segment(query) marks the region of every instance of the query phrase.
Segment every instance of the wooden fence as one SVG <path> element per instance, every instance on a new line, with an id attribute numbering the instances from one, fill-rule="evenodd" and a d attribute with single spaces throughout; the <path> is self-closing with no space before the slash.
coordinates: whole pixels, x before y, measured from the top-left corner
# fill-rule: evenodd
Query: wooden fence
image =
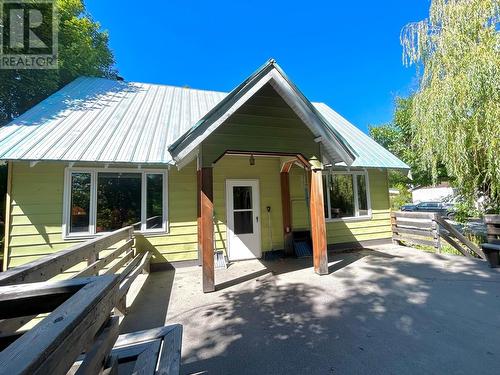
<path id="1" fill-rule="evenodd" d="M 463 255 L 469 257 L 479 257 L 485 259 L 485 256 L 482 250 L 468 239 L 454 227 L 445 220 L 442 216 L 437 213 L 403 212 L 391 212 L 392 239 L 396 244 L 406 243 L 412 245 L 422 245 L 434 247 L 439 254 L 442 248 L 442 239 L 444 240 Z"/>
<path id="2" fill-rule="evenodd" d="M 400 212 L 392 212 L 391 215 L 392 236 L 393 242 L 400 244 L 402 242 L 417 245 L 422 245 L 434 247 L 439 253 L 441 250 L 441 239 L 439 233 L 439 228 L 436 219 L 436 215 L 432 213 Z"/>

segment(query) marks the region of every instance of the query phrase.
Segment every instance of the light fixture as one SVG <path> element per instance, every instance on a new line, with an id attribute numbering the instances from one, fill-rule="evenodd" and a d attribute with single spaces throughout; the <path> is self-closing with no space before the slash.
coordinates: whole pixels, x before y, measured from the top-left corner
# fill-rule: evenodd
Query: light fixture
<path id="1" fill-rule="evenodd" d="M 253 155 L 252 153 L 249 159 L 249 163 L 251 166 L 255 165 L 255 159 Z"/>

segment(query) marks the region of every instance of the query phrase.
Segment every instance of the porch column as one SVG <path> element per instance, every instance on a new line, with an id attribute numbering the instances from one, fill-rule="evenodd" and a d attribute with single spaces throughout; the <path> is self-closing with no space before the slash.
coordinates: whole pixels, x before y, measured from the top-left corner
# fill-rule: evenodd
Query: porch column
<path id="1" fill-rule="evenodd" d="M 291 221 L 291 206 L 290 195 L 289 176 L 289 172 L 281 170 L 280 175 L 281 191 L 282 207 L 283 229 L 284 235 L 285 254 L 290 255 L 293 253 L 293 239 Z"/>
<path id="2" fill-rule="evenodd" d="M 211 167 L 202 167 L 197 171 L 198 185 L 198 240 L 200 249 L 202 264 L 202 279 L 203 293 L 211 292 L 215 291 L 214 258 L 213 235 L 213 176 Z"/>
<path id="3" fill-rule="evenodd" d="M 311 232 L 313 247 L 313 258 L 314 270 L 317 274 L 322 275 L 328 274 L 328 258 L 327 251 L 326 228 L 324 209 L 322 174 L 323 165 L 318 160 L 314 159 L 310 161 L 311 165 L 310 178 L 310 206 L 311 228 Z"/>

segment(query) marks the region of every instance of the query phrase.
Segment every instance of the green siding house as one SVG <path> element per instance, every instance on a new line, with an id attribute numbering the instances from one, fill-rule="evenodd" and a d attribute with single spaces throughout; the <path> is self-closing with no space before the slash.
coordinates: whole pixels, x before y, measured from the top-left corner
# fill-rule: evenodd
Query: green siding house
<path id="1" fill-rule="evenodd" d="M 409 167 L 323 103 L 311 103 L 288 78 L 274 60 L 270 60 L 230 93 L 84 77 L 79 78 L 0 129 L 0 159 L 8 163 L 8 193 L 4 268 L 18 266 L 76 243 L 130 224 L 136 227 L 136 248 L 153 251 L 156 267 L 183 261 L 199 262 L 203 264 L 204 290 L 213 289 L 213 252 L 222 249 L 230 261 L 262 257 L 265 251 L 282 249 L 293 251 L 293 232 L 309 231 L 311 235 L 315 270 L 324 274 L 328 248 L 351 246 L 389 239 L 391 235 L 387 173 L 390 168 L 408 172 Z"/>

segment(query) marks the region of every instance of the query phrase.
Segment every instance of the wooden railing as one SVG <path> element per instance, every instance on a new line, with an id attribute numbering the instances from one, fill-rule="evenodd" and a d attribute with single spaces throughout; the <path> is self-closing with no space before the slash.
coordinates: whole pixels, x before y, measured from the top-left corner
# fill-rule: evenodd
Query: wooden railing
<path id="1" fill-rule="evenodd" d="M 30 283 L 46 281 L 60 275 L 66 271 L 79 264 L 86 261 L 87 265 L 83 270 L 65 274 L 65 278 L 78 278 L 101 275 L 111 275 L 119 272 L 118 281 L 117 301 L 115 305 L 117 311 L 124 315 L 126 314 L 126 299 L 127 293 L 132 283 L 141 272 L 149 272 L 150 252 L 138 253 L 133 249 L 134 242 L 133 227 L 129 226 L 72 246 L 66 249 L 14 268 L 0 274 L 0 286 Z M 36 317 L 32 315 L 20 315 L 16 318 L 0 320 L 0 336 L 9 335 Z"/>
<path id="2" fill-rule="evenodd" d="M 0 287 L 0 319 L 12 319 L 21 314 L 33 314 L 50 313 L 33 328 L 25 332 L 19 332 L 0 338 L 0 375 L 25 374 L 41 374 L 61 375 L 72 374 L 83 375 L 106 374 L 179 374 L 181 352 L 182 326 L 177 324 L 145 331 L 135 332 L 118 336 L 118 316 L 109 316 L 119 297 L 119 277 L 115 275 L 105 275 L 86 278 L 74 278 L 70 280 L 38 282 Z"/>
<path id="3" fill-rule="evenodd" d="M 118 336 L 119 317 L 112 315 L 112 310 L 126 314 L 126 298 L 128 290 L 139 273 L 149 270 L 150 252 L 140 253 L 134 249 L 134 227 L 130 226 L 84 242 L 0 274 L 0 374 L 103 374 L 127 373 L 156 374 L 179 374 L 182 328 L 179 324 Z M 38 317 L 34 326 L 28 329 L 20 327 Z M 86 262 L 84 268 L 74 272 L 72 268 Z M 62 273 L 67 280 L 53 280 L 60 278 Z"/>
<path id="4" fill-rule="evenodd" d="M 485 256 L 482 250 L 468 239 L 454 227 L 450 224 L 437 213 L 405 212 L 392 212 L 391 215 L 392 236 L 393 242 L 400 244 L 405 243 L 417 245 L 433 246 L 439 254 L 442 248 L 441 238 L 444 240 L 463 255 L 469 257 L 479 257 L 485 259 Z"/>
<path id="5" fill-rule="evenodd" d="M 48 280 L 64 272 L 82 262 L 87 262 L 88 267 L 75 276 L 85 276 L 94 275 L 107 264 L 118 257 L 122 253 L 126 252 L 127 259 L 129 259 L 133 245 L 133 227 L 129 226 L 97 237 L 77 244 L 66 249 L 43 257 L 36 260 L 0 273 L 0 285 L 4 285 L 44 281 Z M 106 257 L 102 259 L 99 258 L 99 253 L 124 240 L 125 244 L 121 246 Z"/>

